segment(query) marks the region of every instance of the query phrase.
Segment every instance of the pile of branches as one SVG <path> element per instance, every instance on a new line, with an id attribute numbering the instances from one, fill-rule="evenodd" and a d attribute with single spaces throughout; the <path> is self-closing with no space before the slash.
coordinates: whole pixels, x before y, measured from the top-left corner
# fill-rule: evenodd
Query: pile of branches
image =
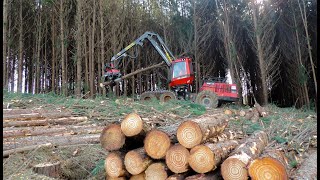
<path id="1" fill-rule="evenodd" d="M 224 114 L 207 115 L 192 119 L 188 119 L 176 124 L 161 127 L 157 128 L 151 127 L 136 113 L 130 113 L 119 123 L 114 123 L 107 126 L 103 129 L 100 138 L 100 142 L 102 146 L 108 153 L 105 159 L 106 179 L 187 179 L 191 180 L 198 179 L 248 179 L 249 176 L 253 179 L 289 179 L 288 167 L 288 163 L 285 156 L 281 150 L 266 148 L 268 144 L 268 135 L 263 131 L 256 131 L 248 137 L 244 137 L 239 133 L 225 130 L 228 125 L 228 116 Z M 302 177 L 295 177 L 298 179 Z"/>

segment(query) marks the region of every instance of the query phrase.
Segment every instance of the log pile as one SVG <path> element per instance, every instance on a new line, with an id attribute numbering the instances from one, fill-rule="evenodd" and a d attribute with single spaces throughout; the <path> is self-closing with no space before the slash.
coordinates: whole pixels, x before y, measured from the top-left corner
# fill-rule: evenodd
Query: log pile
<path id="1" fill-rule="evenodd" d="M 224 115 L 209 115 L 203 116 L 193 119 L 187 119 L 182 122 L 165 127 L 148 129 L 140 116 L 134 112 L 126 116 L 120 124 L 110 124 L 105 127 L 100 136 L 100 142 L 102 147 L 109 152 L 105 160 L 105 165 L 106 179 L 146 179 L 155 180 L 206 179 L 248 179 L 249 175 L 253 179 L 258 179 L 272 173 L 274 174 L 274 178 L 288 179 L 287 170 L 286 166 L 281 159 L 278 151 L 264 151 L 269 139 L 264 131 L 256 131 L 250 136 L 244 139 L 239 138 L 226 129 L 228 125 L 228 116 Z M 137 144 L 142 145 L 137 148 Z"/>
<path id="2" fill-rule="evenodd" d="M 47 110 L 39 108 L 37 109 L 4 109 L 3 120 L 3 157 L 7 157 L 14 153 L 19 153 L 29 151 L 40 148 L 70 145 L 91 143 L 98 144 L 100 135 L 104 127 L 88 123 L 88 118 L 84 116 L 75 116 L 70 112 L 59 109 Z"/>

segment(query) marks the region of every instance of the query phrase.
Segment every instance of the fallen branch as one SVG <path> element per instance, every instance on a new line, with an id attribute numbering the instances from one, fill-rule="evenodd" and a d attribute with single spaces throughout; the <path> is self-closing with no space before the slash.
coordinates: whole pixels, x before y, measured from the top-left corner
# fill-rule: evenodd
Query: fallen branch
<path id="1" fill-rule="evenodd" d="M 3 156 L 4 158 L 9 156 L 10 155 L 14 153 L 18 153 L 32 150 L 41 148 L 46 147 L 50 147 L 54 146 L 50 143 L 47 143 L 43 144 L 35 145 L 23 147 L 9 150 L 3 151 Z"/>

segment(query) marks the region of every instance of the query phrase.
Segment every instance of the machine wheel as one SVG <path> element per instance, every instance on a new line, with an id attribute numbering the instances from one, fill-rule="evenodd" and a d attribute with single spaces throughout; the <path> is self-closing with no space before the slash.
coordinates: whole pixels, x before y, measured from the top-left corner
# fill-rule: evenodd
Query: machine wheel
<path id="1" fill-rule="evenodd" d="M 169 92 L 165 92 L 161 94 L 159 98 L 160 102 L 167 102 L 171 100 L 175 100 L 176 98 L 175 94 L 173 92 L 167 91 Z"/>
<path id="2" fill-rule="evenodd" d="M 209 109 L 218 107 L 218 96 L 216 95 L 217 94 L 211 91 L 205 90 L 203 91 L 202 91 L 197 95 L 196 99 L 196 103 L 200 104 L 204 106 Z"/>
<path id="3" fill-rule="evenodd" d="M 149 92 L 145 92 L 141 94 L 140 100 L 142 101 L 146 101 L 150 100 L 154 98 L 155 98 L 157 97 L 153 94 Z"/>

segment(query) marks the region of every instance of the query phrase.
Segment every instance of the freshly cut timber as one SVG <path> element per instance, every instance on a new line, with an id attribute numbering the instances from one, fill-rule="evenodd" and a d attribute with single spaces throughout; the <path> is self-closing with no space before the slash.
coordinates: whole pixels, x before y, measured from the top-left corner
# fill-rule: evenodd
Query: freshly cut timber
<path id="1" fill-rule="evenodd" d="M 153 163 L 147 168 L 145 172 L 145 176 L 146 180 L 165 180 L 168 176 L 167 170 L 168 172 L 168 170 L 165 164 L 160 162 L 156 163 Z"/>
<path id="2" fill-rule="evenodd" d="M 174 144 L 176 145 L 171 146 L 167 152 L 165 157 L 166 161 L 166 164 L 171 171 L 175 173 L 182 173 L 188 171 L 188 167 L 189 167 L 188 163 L 188 159 L 190 154 L 188 149 L 187 149 L 183 146 L 179 144 Z"/>
<path id="3" fill-rule="evenodd" d="M 201 91 L 197 96 L 196 99 L 196 103 L 200 104 L 206 107 L 207 108 L 214 108 L 218 107 L 218 97 L 216 93 L 212 91 L 206 90 Z"/>
<path id="4" fill-rule="evenodd" d="M 148 132 L 144 141 L 144 148 L 147 154 L 151 157 L 155 159 L 160 159 L 164 157 L 165 157 L 167 151 L 170 147 L 171 144 L 170 139 L 168 135 L 162 131 L 158 130 L 152 130 Z"/>
<path id="5" fill-rule="evenodd" d="M 208 139 L 207 142 L 213 143 L 222 142 L 220 141 L 235 140 L 241 139 L 243 138 L 243 134 L 242 132 L 238 132 L 229 130 L 227 131 L 225 131 L 221 133 L 214 137 Z"/>
<path id="6" fill-rule="evenodd" d="M 129 180 L 145 180 L 145 173 L 143 172 L 144 173 L 139 173 L 141 174 L 131 176 Z"/>
<path id="7" fill-rule="evenodd" d="M 56 118 L 69 117 L 71 116 L 71 113 L 69 112 L 58 112 L 44 113 L 34 112 L 34 113 L 16 114 L 11 114 L 5 115 L 3 116 L 3 120 L 28 120 L 33 119 L 31 120 L 40 119 L 44 119 L 48 118 L 52 119 Z"/>
<path id="8" fill-rule="evenodd" d="M 264 149 L 268 142 L 268 138 L 266 133 L 263 131 L 255 131 L 246 141 L 236 148 L 222 164 L 221 167 L 221 172 L 223 179 L 228 180 L 239 179 L 237 180 L 248 179 L 248 172 L 246 168 L 250 162 L 252 160 L 258 158 L 261 153 Z"/>
<path id="9" fill-rule="evenodd" d="M 184 180 L 186 177 L 188 173 L 187 171 L 186 173 L 176 174 L 170 176 L 165 180 Z"/>
<path id="10" fill-rule="evenodd" d="M 199 145 L 192 148 L 190 152 L 189 163 L 192 169 L 198 173 L 206 173 L 217 168 L 217 167 L 230 153 L 233 150 L 239 145 L 238 141 L 232 140 L 228 140 L 230 141 L 226 141 L 215 143 L 207 143 L 203 145 Z"/>
<path id="11" fill-rule="evenodd" d="M 156 99 L 156 96 L 152 93 L 154 92 L 145 92 L 141 94 L 140 99 L 142 101 L 147 101 L 152 99 Z"/>
<path id="12" fill-rule="evenodd" d="M 23 152 L 32 150 L 41 148 L 46 147 L 52 147 L 52 144 L 51 143 L 47 143 L 45 144 L 35 145 L 31 146 L 27 146 L 19 148 L 9 150 L 3 151 L 3 157 L 8 157 L 10 154 Z"/>
<path id="13" fill-rule="evenodd" d="M 262 155 L 258 158 L 253 160 L 249 165 L 248 169 L 249 175 L 250 176 L 252 180 L 265 179 L 271 179 L 288 180 L 288 174 L 286 169 L 285 156 L 280 151 L 276 150 L 265 150 Z"/>
<path id="14" fill-rule="evenodd" d="M 33 166 L 32 170 L 36 173 L 44 175 L 49 177 L 58 178 L 61 176 L 61 166 L 60 162 L 56 162 L 54 163 L 44 163 L 38 164 L 34 166 Z"/>
<path id="15" fill-rule="evenodd" d="M 201 116 L 195 119 L 189 120 L 186 121 L 180 124 L 177 130 L 177 138 L 180 144 L 187 148 L 192 148 L 197 145 L 201 143 L 205 142 L 210 138 L 212 138 L 222 133 L 228 124 L 228 116 L 224 115 L 209 115 L 205 116 Z"/>
<path id="16" fill-rule="evenodd" d="M 295 174 L 293 175 L 292 179 L 297 180 L 303 180 L 316 179 L 317 177 L 317 151 L 315 151 L 311 153 L 302 163 Z"/>
<path id="17" fill-rule="evenodd" d="M 127 173 L 124 166 L 123 159 L 124 159 L 123 154 L 122 154 L 119 152 L 110 152 L 107 156 L 105 160 L 105 170 L 108 176 L 113 178 L 122 177 L 120 176 L 125 176 Z"/>
<path id="18" fill-rule="evenodd" d="M 143 148 L 144 147 L 133 150 L 132 150 L 125 154 L 124 163 L 127 171 L 131 174 L 133 175 L 137 175 L 141 173 L 146 170 L 147 167 L 152 163 L 152 159 L 148 157 Z"/>
<path id="19" fill-rule="evenodd" d="M 3 127 L 14 127 L 31 126 L 45 126 L 51 124 L 58 124 L 63 125 L 70 124 L 74 124 L 88 120 L 87 117 L 83 116 L 85 117 L 67 117 L 55 119 L 48 119 L 34 120 L 16 121 L 9 121 L 3 122 Z"/>
<path id="20" fill-rule="evenodd" d="M 121 123 L 121 129 L 124 134 L 129 137 L 137 135 L 143 130 L 143 122 L 141 118 L 138 114 L 134 113 L 131 113 L 127 115 Z"/>
<path id="21" fill-rule="evenodd" d="M 160 102 L 167 102 L 171 100 L 175 100 L 176 99 L 176 95 L 172 92 L 170 91 L 166 91 L 168 92 L 163 92 L 160 96 L 159 98 Z"/>
<path id="22" fill-rule="evenodd" d="M 100 141 L 103 148 L 109 151 L 115 150 L 119 150 L 125 143 L 125 136 L 121 130 L 121 129 L 120 125 L 116 124 L 111 124 L 107 126 L 103 129 L 103 130 L 100 137 Z"/>

